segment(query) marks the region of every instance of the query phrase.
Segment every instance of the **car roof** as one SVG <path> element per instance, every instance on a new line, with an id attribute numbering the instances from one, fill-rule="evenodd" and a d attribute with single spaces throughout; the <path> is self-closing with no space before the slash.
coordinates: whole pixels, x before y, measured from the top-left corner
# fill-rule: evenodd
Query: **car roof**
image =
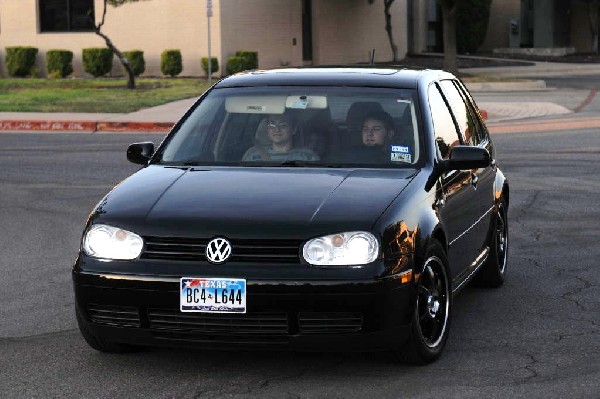
<path id="1" fill-rule="evenodd" d="M 214 88 L 243 87 L 266 86 L 348 86 L 371 87 L 403 88 L 416 89 L 419 83 L 427 83 L 432 80 L 443 78 L 454 78 L 451 74 L 438 70 L 426 70 L 362 67 L 320 67 L 318 68 L 293 68 L 247 71 L 230 76 L 217 83 Z"/>

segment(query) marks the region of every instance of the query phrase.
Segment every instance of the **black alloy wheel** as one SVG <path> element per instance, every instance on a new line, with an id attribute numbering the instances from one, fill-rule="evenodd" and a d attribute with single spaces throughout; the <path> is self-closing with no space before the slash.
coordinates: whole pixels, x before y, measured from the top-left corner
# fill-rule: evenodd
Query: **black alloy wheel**
<path id="1" fill-rule="evenodd" d="M 451 318 L 452 295 L 447 266 L 448 264 L 445 252 L 441 244 L 437 241 L 432 239 L 428 247 L 422 269 L 415 281 L 416 296 L 410 334 L 405 346 L 398 350 L 397 355 L 401 361 L 412 364 L 425 364 L 435 361 L 441 354 L 448 337 Z"/>
<path id="2" fill-rule="evenodd" d="M 425 344 L 431 348 L 435 348 L 443 338 L 447 326 L 449 306 L 449 294 L 446 272 L 441 260 L 433 255 L 425 261 L 425 266 L 417 286 L 418 293 L 416 306 L 419 320 L 418 326 Z"/>

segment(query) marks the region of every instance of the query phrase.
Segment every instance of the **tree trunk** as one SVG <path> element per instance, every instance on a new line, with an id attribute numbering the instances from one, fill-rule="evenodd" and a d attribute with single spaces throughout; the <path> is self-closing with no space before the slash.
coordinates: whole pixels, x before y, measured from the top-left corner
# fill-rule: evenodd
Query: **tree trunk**
<path id="1" fill-rule="evenodd" d="M 395 0 L 384 0 L 384 9 L 386 24 L 385 29 L 387 33 L 391 48 L 394 62 L 398 62 L 398 46 L 395 44 L 393 36 L 391 20 L 391 15 L 390 10 L 391 6 Z"/>
<path id="2" fill-rule="evenodd" d="M 599 45 L 598 41 L 599 37 L 599 15 L 600 1 L 593 1 L 588 4 L 589 16 L 590 25 L 590 29 L 592 36 L 592 46 L 591 50 L 595 53 L 599 53 Z"/>
<path id="3" fill-rule="evenodd" d="M 105 40 L 107 46 L 112 50 L 114 54 L 116 54 L 126 71 L 128 75 L 128 79 L 127 86 L 128 89 L 135 89 L 135 76 L 132 69 L 128 59 L 124 55 L 124 54 L 117 49 L 109 38 L 98 29 L 97 28 L 96 33 Z"/>
<path id="4" fill-rule="evenodd" d="M 454 74 L 458 74 L 457 59 L 456 30 L 456 18 L 457 0 L 442 0 L 443 33 L 444 59 L 443 66 L 444 70 L 448 71 Z"/>
<path id="5" fill-rule="evenodd" d="M 128 75 L 128 79 L 127 86 L 128 89 L 135 89 L 135 76 L 132 69 L 128 59 L 124 55 L 124 54 L 117 49 L 108 36 L 101 32 L 101 29 L 105 22 L 106 13 L 107 9 L 107 0 L 103 0 L 103 6 L 104 4 L 102 19 L 99 24 L 96 25 L 94 20 L 95 28 L 95 33 L 99 36 L 103 38 L 108 48 L 112 50 L 114 54 L 116 54 L 126 71 Z"/>

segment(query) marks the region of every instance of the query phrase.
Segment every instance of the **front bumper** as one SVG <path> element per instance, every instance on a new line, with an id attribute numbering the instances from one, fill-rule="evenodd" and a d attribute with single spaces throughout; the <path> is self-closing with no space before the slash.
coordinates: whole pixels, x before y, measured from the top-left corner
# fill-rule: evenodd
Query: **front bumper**
<path id="1" fill-rule="evenodd" d="M 254 348 L 304 350 L 363 351 L 393 349 L 402 345 L 408 333 L 416 294 L 412 283 L 402 284 L 398 278 L 391 277 L 383 279 L 330 281 L 247 280 L 247 314 L 180 313 L 179 308 L 179 278 L 82 272 L 74 268 L 73 277 L 77 310 L 81 315 L 82 321 L 92 333 L 109 341 L 141 345 L 194 347 L 215 349 Z"/>

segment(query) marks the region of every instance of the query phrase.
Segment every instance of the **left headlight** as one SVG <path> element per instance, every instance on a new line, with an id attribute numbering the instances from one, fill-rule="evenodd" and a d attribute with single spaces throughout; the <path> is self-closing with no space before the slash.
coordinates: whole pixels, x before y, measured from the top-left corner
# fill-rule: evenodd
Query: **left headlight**
<path id="1" fill-rule="evenodd" d="M 143 240 L 139 235 L 116 227 L 100 224 L 90 226 L 84 237 L 83 244 L 83 249 L 88 256 L 105 259 L 120 260 L 131 260 L 136 258 L 141 254 L 143 247 Z"/>
<path id="2" fill-rule="evenodd" d="M 379 243 L 375 236 L 368 232 L 359 232 L 348 232 L 330 235 L 317 238 L 311 240 L 306 243 L 303 248 L 303 257 L 310 265 L 321 265 L 325 266 L 334 265 L 357 265 L 366 264 L 372 262 L 378 257 L 379 251 Z"/>

